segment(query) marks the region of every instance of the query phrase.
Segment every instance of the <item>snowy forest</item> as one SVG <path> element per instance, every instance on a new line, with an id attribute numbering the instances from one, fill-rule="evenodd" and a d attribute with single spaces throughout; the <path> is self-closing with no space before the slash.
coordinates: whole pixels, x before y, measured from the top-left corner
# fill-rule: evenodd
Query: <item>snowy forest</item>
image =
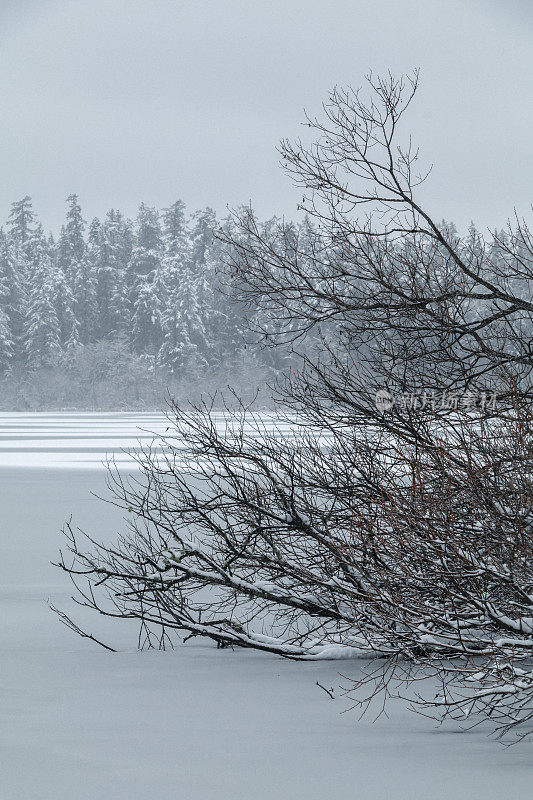
<path id="1" fill-rule="evenodd" d="M 86 224 L 77 194 L 67 198 L 66 220 L 57 238 L 46 233 L 35 214 L 30 196 L 13 203 L 5 228 L 0 229 L 0 360 L 3 409 L 161 407 L 166 390 L 189 396 L 230 384 L 242 389 L 260 389 L 284 368 L 289 358 L 288 349 L 258 347 L 250 333 L 254 320 L 223 283 L 224 245 L 214 236 L 217 229 L 228 232 L 232 226 L 231 216 L 219 222 L 211 208 L 190 214 L 180 199 L 161 212 L 142 203 L 135 221 L 126 218 L 119 210 L 110 210 L 103 219 Z M 298 238 L 313 230 L 308 223 L 293 226 Z"/>

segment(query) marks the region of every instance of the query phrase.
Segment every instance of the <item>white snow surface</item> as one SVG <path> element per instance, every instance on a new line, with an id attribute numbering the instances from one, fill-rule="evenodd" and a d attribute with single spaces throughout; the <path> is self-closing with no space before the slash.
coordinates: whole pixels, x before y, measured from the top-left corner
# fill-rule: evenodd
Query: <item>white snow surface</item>
<path id="1" fill-rule="evenodd" d="M 357 661 L 305 663 L 289 662 L 270 655 L 243 651 L 216 650 L 209 642 L 196 642 L 165 652 L 137 652 L 135 628 L 79 614 L 92 633 L 121 650 L 112 654 L 66 630 L 47 607 L 46 600 L 71 611 L 68 581 L 50 565 L 61 543 L 60 527 L 72 512 L 76 523 L 103 539 L 112 540 L 122 523 L 119 512 L 90 493 L 105 493 L 102 460 L 114 447 L 135 446 L 144 429 L 163 430 L 168 424 L 162 416 L 123 414 L 1 414 L 0 419 L 0 498 L 2 513 L 0 573 L 0 800 L 146 800 L 155 797 L 189 800 L 316 800 L 320 798 L 390 800 L 466 797 L 470 799 L 530 798 L 532 742 L 505 749 L 487 737 L 487 729 L 461 733 L 456 725 L 437 728 L 432 721 L 412 713 L 396 701 L 375 724 L 371 715 L 360 720 L 338 688 L 344 681 L 339 674 L 356 675 L 361 666 Z M 315 683 L 334 688 L 334 701 Z"/>

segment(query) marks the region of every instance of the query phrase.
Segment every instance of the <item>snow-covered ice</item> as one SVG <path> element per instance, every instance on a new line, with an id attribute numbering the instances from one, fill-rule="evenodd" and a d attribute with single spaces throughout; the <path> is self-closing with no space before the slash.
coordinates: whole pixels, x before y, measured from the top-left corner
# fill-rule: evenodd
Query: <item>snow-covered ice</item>
<path id="1" fill-rule="evenodd" d="M 0 498 L 2 513 L 0 584 L 0 800 L 147 800 L 152 797 L 189 800 L 348 799 L 501 798 L 530 798 L 532 743 L 525 742 L 507 750 L 488 738 L 483 729 L 464 734 L 449 726 L 437 729 L 431 721 L 408 712 L 401 704 L 391 704 L 388 718 L 359 720 L 356 713 L 341 713 L 349 704 L 336 690 L 333 702 L 315 682 L 329 688 L 341 684 L 339 673 L 356 674 L 357 662 L 294 663 L 264 654 L 218 650 L 206 642 L 191 643 L 172 652 L 137 652 L 134 628 L 90 617 L 90 631 L 121 649 L 116 655 L 78 638 L 61 625 L 46 605 L 46 599 L 70 609 L 68 581 L 50 565 L 60 544 L 59 528 L 72 512 L 75 523 L 109 540 L 121 524 L 119 512 L 90 494 L 104 492 L 103 458 L 114 446 L 134 446 L 144 430 L 163 430 L 167 421 L 153 414 L 0 415 Z"/>

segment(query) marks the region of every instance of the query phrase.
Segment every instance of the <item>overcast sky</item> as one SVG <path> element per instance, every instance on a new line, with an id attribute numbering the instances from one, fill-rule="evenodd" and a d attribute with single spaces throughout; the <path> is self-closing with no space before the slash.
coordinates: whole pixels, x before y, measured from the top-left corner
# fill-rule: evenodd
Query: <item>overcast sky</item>
<path id="1" fill-rule="evenodd" d="M 533 4 L 527 0 L 267 0 L 0 0 L 0 218 L 3 223 L 12 201 L 30 193 L 46 228 L 59 229 L 68 193 L 78 192 L 87 220 L 115 206 L 133 216 L 140 201 L 162 207 L 181 197 L 192 210 L 210 205 L 223 214 L 226 206 L 251 201 L 261 215 L 292 214 L 297 196 L 278 165 L 277 144 L 280 138 L 298 135 L 303 109 L 317 111 L 334 83 L 360 85 L 367 70 L 402 72 L 421 67 L 421 87 L 408 121 L 425 159 L 435 165 L 423 197 L 436 217 L 456 221 L 463 229 L 472 219 L 481 226 L 500 227 L 515 208 L 526 214 L 533 199 Z"/>

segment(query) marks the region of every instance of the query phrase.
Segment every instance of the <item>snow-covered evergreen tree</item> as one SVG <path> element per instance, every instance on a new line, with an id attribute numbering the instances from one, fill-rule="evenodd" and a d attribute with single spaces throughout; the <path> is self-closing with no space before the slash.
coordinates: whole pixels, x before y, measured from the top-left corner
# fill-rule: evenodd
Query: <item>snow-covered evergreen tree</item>
<path id="1" fill-rule="evenodd" d="M 211 289 L 211 296 L 212 310 L 209 327 L 213 350 L 213 356 L 218 364 L 223 364 L 233 367 L 237 362 L 241 362 L 251 354 L 247 351 L 253 338 L 246 334 L 250 315 L 242 304 L 231 297 L 233 288 L 229 276 L 224 270 L 224 264 L 232 259 L 228 246 L 222 246 L 218 240 L 214 240 L 209 252 L 210 268 L 208 272 Z M 224 220 L 220 228 L 227 235 L 231 230 L 235 234 L 233 221 L 231 217 Z"/>
<path id="2" fill-rule="evenodd" d="M 9 367 L 11 365 L 14 353 L 14 349 L 9 317 L 2 307 L 0 305 L 0 373 L 5 372 Z M 2 299 L 2 288 L 0 285 L 0 303 Z"/>
<path id="3" fill-rule="evenodd" d="M 182 255 L 178 253 L 174 258 L 170 257 L 167 262 L 166 282 L 168 293 L 161 320 L 163 340 L 158 359 L 174 371 L 200 369 L 214 363 L 213 357 L 216 350 L 214 343 L 216 312 L 213 293 L 215 272 L 213 258 L 215 245 L 214 234 L 217 219 L 211 208 L 194 214 L 189 247 Z"/>
<path id="4" fill-rule="evenodd" d="M 15 362 L 22 360 L 24 353 L 24 320 L 27 300 L 25 283 L 20 274 L 18 268 L 22 256 L 20 250 L 12 245 L 3 230 L 0 228 L 0 282 L 2 287 L 0 302 L 0 308 L 5 317 L 5 331 L 3 335 L 10 340 L 10 361 Z"/>
<path id="5" fill-rule="evenodd" d="M 90 256 L 89 261 L 95 277 L 96 308 L 98 339 L 129 329 L 129 311 L 127 307 L 124 286 L 125 271 L 131 257 L 131 225 L 119 211 L 110 210 L 101 225 L 92 224 L 89 239 Z"/>
<path id="6" fill-rule="evenodd" d="M 12 243 L 24 250 L 32 236 L 34 231 L 35 215 L 33 211 L 32 200 L 28 195 L 20 200 L 13 203 L 11 209 L 8 220 L 7 226 Z"/>
<path id="7" fill-rule="evenodd" d="M 62 335 L 60 322 L 55 305 L 57 298 L 57 284 L 56 269 L 49 254 L 43 253 L 42 257 L 35 267 L 32 277 L 26 323 L 26 338 L 25 345 L 29 364 L 33 367 L 47 367 L 57 365 L 62 353 Z"/>
<path id="8" fill-rule="evenodd" d="M 141 204 L 137 217 L 134 244 L 128 268 L 128 279 L 131 285 L 135 284 L 138 278 L 148 276 L 154 273 L 160 266 L 162 253 L 162 233 L 159 215 L 156 209 Z"/>
<path id="9" fill-rule="evenodd" d="M 75 339 L 84 343 L 91 341 L 96 328 L 96 276 L 93 263 L 89 256 L 84 236 L 85 224 L 77 194 L 71 194 L 67 199 L 68 207 L 66 224 L 62 229 L 57 248 L 57 263 L 64 275 L 72 297 L 75 322 L 69 337 L 71 344 Z"/>
<path id="10" fill-rule="evenodd" d="M 160 349 L 159 358 L 160 362 L 170 367 L 172 371 L 193 370 L 207 366 L 209 362 L 210 344 L 206 327 L 206 319 L 205 306 L 202 301 L 205 293 L 202 282 L 189 266 L 181 275 L 179 286 L 169 295 L 168 304 L 162 317 L 163 344 Z"/>
<path id="11" fill-rule="evenodd" d="M 161 226 L 158 212 L 154 209 L 142 204 L 138 212 L 135 242 L 127 272 L 127 286 L 131 310 L 131 335 L 134 348 L 138 353 L 147 353 L 155 355 L 161 346 L 161 303 L 156 290 L 160 284 L 160 274 L 162 269 L 163 241 Z"/>
<path id="12" fill-rule="evenodd" d="M 198 211 L 193 214 L 192 220 L 193 224 L 191 229 L 190 238 L 190 258 L 192 267 L 199 271 L 205 271 L 208 266 L 212 266 L 210 256 L 215 245 L 215 233 L 217 226 L 217 222 L 215 212 L 209 207 L 204 210 Z"/>
<path id="13" fill-rule="evenodd" d="M 77 195 L 71 194 L 67 199 L 68 207 L 66 224 L 63 226 L 57 246 L 57 262 L 67 278 L 69 285 L 73 287 L 79 267 L 85 256 L 86 246 L 84 235 L 85 224 Z"/>
<path id="14" fill-rule="evenodd" d="M 163 236 L 166 259 L 175 259 L 177 263 L 185 263 L 189 252 L 189 233 L 187 227 L 185 204 L 179 199 L 168 208 L 164 210 L 162 215 L 163 223 Z"/>
<path id="15" fill-rule="evenodd" d="M 4 233 L 0 229 L 0 372 L 4 372 L 11 364 L 15 351 L 9 310 L 11 302 L 10 272 L 6 268 L 9 263 L 8 259 L 2 253 L 6 248 L 5 237 Z"/>
<path id="16" fill-rule="evenodd" d="M 133 309 L 131 330 L 133 347 L 140 354 L 144 353 L 155 356 L 160 348 L 162 340 L 161 327 L 161 321 L 162 309 L 160 303 L 160 296 L 156 290 L 159 283 L 158 275 L 152 277 L 140 278 L 136 286 Z"/>
<path id="17" fill-rule="evenodd" d="M 17 313 L 18 319 L 13 322 L 13 331 L 16 343 L 22 345 L 23 328 L 22 319 L 25 317 L 28 287 L 28 278 L 32 257 L 32 251 L 37 231 L 35 226 L 36 220 L 32 205 L 32 200 L 28 195 L 12 204 L 7 223 L 8 241 L 16 284 L 14 292 L 17 296 L 14 300 L 17 306 Z"/>
<path id="18" fill-rule="evenodd" d="M 98 338 L 97 321 L 97 312 L 96 289 L 97 282 L 93 264 L 87 253 L 79 263 L 76 271 L 72 278 L 71 290 L 73 299 L 73 306 L 79 341 L 85 344 Z"/>

